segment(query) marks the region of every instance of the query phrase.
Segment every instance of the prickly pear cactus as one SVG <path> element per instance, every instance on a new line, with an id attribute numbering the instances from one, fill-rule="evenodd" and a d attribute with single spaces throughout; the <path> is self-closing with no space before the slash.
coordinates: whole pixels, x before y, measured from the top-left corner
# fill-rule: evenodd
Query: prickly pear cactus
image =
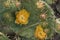
<path id="1" fill-rule="evenodd" d="M 0 0 L 0 32 L 4 33 L 5 34 L 9 34 L 7 33 L 12 31 L 16 33 L 16 35 L 17 37 L 18 35 L 17 40 L 23 39 L 21 40 L 41 40 L 39 39 L 43 40 L 47 40 L 47 39 L 52 37 L 54 32 L 53 28 L 54 28 L 56 24 L 55 25 L 55 21 L 54 12 L 53 11 L 47 3 L 41 0 L 19 0 L 21 1 L 17 0 Z M 4 39 L 3 38 L 3 40 L 4 40 Z"/>

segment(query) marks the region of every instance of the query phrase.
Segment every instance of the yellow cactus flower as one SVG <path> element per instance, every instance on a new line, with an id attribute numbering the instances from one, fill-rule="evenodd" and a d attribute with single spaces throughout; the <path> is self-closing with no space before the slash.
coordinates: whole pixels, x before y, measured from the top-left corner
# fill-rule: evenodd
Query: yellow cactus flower
<path id="1" fill-rule="evenodd" d="M 36 27 L 36 31 L 43 31 L 43 27 L 42 29 L 41 25 L 39 25 Z"/>
<path id="2" fill-rule="evenodd" d="M 45 39 L 46 37 L 46 33 L 44 32 L 42 27 L 40 26 L 42 25 L 38 25 L 36 28 L 35 35 L 36 38 L 41 39 Z"/>
<path id="3" fill-rule="evenodd" d="M 16 13 L 16 18 L 15 23 L 20 24 L 27 24 L 28 23 L 29 13 L 30 12 L 28 12 L 24 9 L 20 10 L 20 11 Z"/>

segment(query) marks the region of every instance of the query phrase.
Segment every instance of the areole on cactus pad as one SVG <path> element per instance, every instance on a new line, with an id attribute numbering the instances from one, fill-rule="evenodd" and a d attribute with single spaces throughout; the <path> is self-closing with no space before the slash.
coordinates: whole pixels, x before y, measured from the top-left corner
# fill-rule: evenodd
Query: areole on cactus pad
<path id="1" fill-rule="evenodd" d="M 55 25 L 56 23 L 55 23 L 55 16 L 54 16 L 54 13 L 50 6 L 45 2 L 41 0 L 20 0 L 20 1 L 19 0 L 6 0 L 6 1 L 1 2 L 3 4 L 0 6 L 2 9 L 0 9 L 2 11 L 0 12 L 0 21 L 2 21 L 0 23 L 3 24 L 1 25 L 2 26 L 2 25 L 6 25 L 7 27 L 5 27 L 6 29 L 3 29 L 3 30 L 1 29 L 2 31 L 1 31 L 2 33 L 6 33 L 11 31 L 15 32 L 17 35 L 22 36 L 23 38 L 20 38 L 24 40 L 40 40 L 41 39 L 41 40 L 47 40 L 48 38 L 51 38 L 53 36 L 54 31 L 53 28 L 55 28 Z M 6 28 L 8 27 L 9 29 Z M 4 31 L 6 30 L 7 32 Z M 7 2 L 9 3 L 7 4 Z M 8 31 L 7 30 L 8 30 Z"/>

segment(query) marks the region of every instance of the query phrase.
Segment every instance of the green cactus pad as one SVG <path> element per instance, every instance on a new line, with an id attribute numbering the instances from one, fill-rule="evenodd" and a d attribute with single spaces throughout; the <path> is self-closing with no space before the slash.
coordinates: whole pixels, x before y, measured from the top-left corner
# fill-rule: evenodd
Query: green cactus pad
<path id="1" fill-rule="evenodd" d="M 35 30 L 36 30 L 37 25 L 41 25 L 42 28 L 43 30 L 43 32 L 46 32 L 47 37 L 45 39 L 51 38 L 53 36 L 54 30 L 53 29 L 55 27 L 55 16 L 54 16 L 54 13 L 53 10 L 51 8 L 46 2 L 43 1 L 39 1 L 39 0 L 20 0 L 20 1 L 17 1 L 17 0 L 6 0 L 6 1 L 2 1 L 0 5 L 0 24 L 1 24 L 1 27 L 4 27 L 2 25 L 6 25 L 7 27 L 5 27 L 6 28 L 6 30 L 8 33 L 9 31 L 14 31 L 18 35 L 24 37 L 22 38 L 23 40 L 38 40 L 38 38 L 35 37 L 34 34 L 35 34 Z M 23 11 L 23 12 L 20 12 L 21 10 L 23 10 L 23 9 L 26 10 L 28 12 L 29 16 L 28 20 L 27 19 L 28 23 L 27 24 L 22 24 L 22 23 L 19 24 L 15 23 L 15 20 L 17 19 L 16 16 L 20 12 L 20 14 L 22 13 L 24 15 L 25 12 Z M 7 33 L 4 31 L 5 30 L 4 28 L 1 29 L 2 30 L 3 29 L 3 31 L 0 31 L 5 33 Z M 9 3 L 7 4 L 7 2 Z M 19 22 L 21 22 L 21 20 Z M 18 18 L 18 19 L 20 19 Z M 7 28 L 7 27 L 9 27 Z M 26 15 L 25 15 L 26 16 Z M 19 16 L 20 17 L 20 16 Z M 9 30 L 8 30 L 9 29 Z M 3 40 L 4 40 L 4 39 Z"/>

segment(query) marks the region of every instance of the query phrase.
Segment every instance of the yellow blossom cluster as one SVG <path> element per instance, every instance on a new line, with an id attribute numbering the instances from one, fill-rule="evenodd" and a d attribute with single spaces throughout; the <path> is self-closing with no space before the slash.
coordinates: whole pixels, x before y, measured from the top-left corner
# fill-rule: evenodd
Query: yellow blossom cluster
<path id="1" fill-rule="evenodd" d="M 39 39 L 43 39 L 42 40 L 46 38 L 46 33 L 44 32 L 42 27 L 40 26 L 42 25 L 38 25 L 36 28 L 35 33 L 35 37 Z"/>
<path id="2" fill-rule="evenodd" d="M 28 12 L 24 9 L 20 10 L 20 11 L 16 13 L 16 18 L 15 23 L 20 24 L 27 24 L 28 22 L 29 16 L 29 12 Z"/>

